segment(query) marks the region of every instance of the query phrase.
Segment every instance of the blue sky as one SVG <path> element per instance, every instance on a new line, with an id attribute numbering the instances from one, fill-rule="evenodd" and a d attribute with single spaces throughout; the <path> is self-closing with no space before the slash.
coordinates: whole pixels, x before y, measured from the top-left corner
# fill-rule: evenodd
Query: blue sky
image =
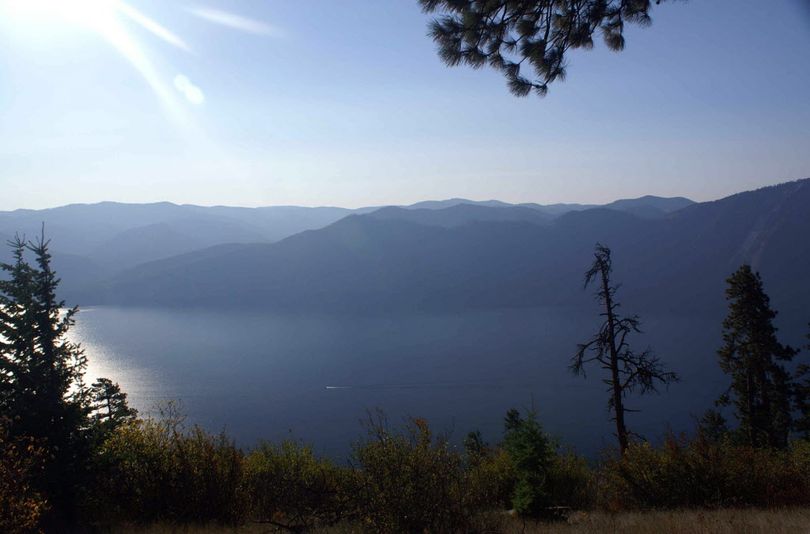
<path id="1" fill-rule="evenodd" d="M 652 28 L 630 30 L 625 51 L 616 55 L 599 43 L 593 51 L 572 53 L 566 82 L 553 84 L 546 99 L 512 97 L 498 72 L 444 67 L 426 35 L 427 18 L 412 0 L 227 0 L 129 0 L 128 11 L 110 15 L 110 0 L 0 0 L 0 209 L 33 208 L 106 200 L 259 206 L 285 204 L 358 206 L 402 203 L 457 196 L 523 202 L 600 202 L 646 194 L 685 195 L 701 201 L 781 181 L 810 177 L 810 10 L 804 0 L 695 0 L 665 3 L 654 8 Z"/>

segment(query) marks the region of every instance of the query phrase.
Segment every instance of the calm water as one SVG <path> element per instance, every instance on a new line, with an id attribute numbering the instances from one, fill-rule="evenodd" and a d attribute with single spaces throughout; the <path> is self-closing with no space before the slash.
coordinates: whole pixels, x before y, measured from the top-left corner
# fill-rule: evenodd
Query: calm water
<path id="1" fill-rule="evenodd" d="M 71 337 L 83 344 L 90 359 L 89 379 L 105 375 L 120 383 L 140 412 L 153 415 L 156 402 L 179 399 L 190 421 L 213 431 L 224 429 L 246 447 L 261 439 L 277 440 L 290 437 L 311 442 L 320 453 L 343 458 L 364 431 L 360 423 L 369 409 L 382 408 L 394 423 L 409 415 L 428 418 L 436 431 L 445 431 L 459 443 L 470 429 L 480 429 L 487 440 L 496 441 L 501 436 L 503 415 L 509 407 L 535 407 L 547 429 L 588 455 L 613 441 L 606 413 L 604 388 L 595 367 L 587 380 L 570 375 L 566 366 L 575 346 L 595 330 L 597 317 L 548 309 L 475 312 L 451 315 L 329 316 L 110 308 L 82 309 Z M 721 389 L 714 351 L 719 342 L 719 331 L 696 318 L 650 317 L 645 322 L 646 335 L 636 339 L 640 345 L 651 344 L 683 377 L 683 381 L 658 397 L 649 397 L 631 404 L 645 411 L 630 416 L 631 429 L 655 437 L 669 425 L 676 429 L 691 426 L 692 417 L 708 408 Z"/>

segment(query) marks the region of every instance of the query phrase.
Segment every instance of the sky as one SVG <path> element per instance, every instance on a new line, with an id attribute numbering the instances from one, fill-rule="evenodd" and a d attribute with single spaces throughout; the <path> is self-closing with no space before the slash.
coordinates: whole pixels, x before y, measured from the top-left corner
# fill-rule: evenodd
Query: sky
<path id="1" fill-rule="evenodd" d="M 456 197 L 538 203 L 575 202 L 598 203 L 650 194 L 708 200 L 770 184 L 810 177 L 810 7 L 806 0 L 697 0 L 666 2 L 653 8 L 653 26 L 628 30 L 626 51 L 614 54 L 598 41 L 594 49 L 570 54 L 567 80 L 551 85 L 547 98 L 511 96 L 497 71 L 444 67 L 426 33 L 429 19 L 413 0 L 199 0 L 0 0 L 0 209 L 35 208 L 109 200 L 125 202 L 167 201 L 205 205 L 330 205 L 354 207 Z"/>

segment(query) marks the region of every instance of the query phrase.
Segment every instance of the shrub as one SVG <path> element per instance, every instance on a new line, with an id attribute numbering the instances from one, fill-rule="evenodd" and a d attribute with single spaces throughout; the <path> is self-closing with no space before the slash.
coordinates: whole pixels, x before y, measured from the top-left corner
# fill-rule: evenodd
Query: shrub
<path id="1" fill-rule="evenodd" d="M 579 456 L 572 451 L 563 451 L 555 454 L 549 467 L 549 472 L 547 478 L 547 490 L 551 497 L 552 505 L 557 506 L 567 507 L 577 510 L 584 510 L 589 509 L 595 504 L 595 476 L 584 457 Z"/>
<path id="2" fill-rule="evenodd" d="M 670 435 L 659 449 L 645 443 L 631 445 L 624 458 L 608 461 L 603 470 L 604 479 L 600 492 L 600 502 L 610 508 L 665 508 L 688 507 L 762 506 L 793 506 L 810 504 L 810 446 L 805 442 L 795 442 L 786 450 L 759 448 L 735 444 L 730 439 L 710 440 L 700 435 L 692 440 Z"/>
<path id="3" fill-rule="evenodd" d="M 0 532 L 11 534 L 38 532 L 40 528 L 40 519 L 47 507 L 45 501 L 40 494 L 33 489 L 30 480 L 33 469 L 41 468 L 42 451 L 29 440 L 22 440 L 10 441 L 4 424 L 0 421 Z"/>
<path id="4" fill-rule="evenodd" d="M 382 417 L 370 424 L 370 438 L 356 446 L 354 455 L 358 466 L 359 486 L 357 494 L 357 506 L 362 514 L 361 520 L 364 526 L 376 532 L 472 532 L 481 529 L 480 521 L 485 519 L 485 506 L 493 504 L 486 501 L 487 496 L 497 493 L 481 475 L 489 469 L 496 469 L 496 464 L 489 464 L 474 476 L 466 470 L 462 455 L 451 447 L 444 436 L 434 437 L 425 420 L 411 419 L 402 433 L 390 432 Z"/>
<path id="5" fill-rule="evenodd" d="M 514 464 L 506 451 L 501 448 L 487 449 L 473 461 L 468 461 L 467 473 L 469 489 L 468 494 L 470 501 L 481 509 L 496 509 L 505 510 L 511 507 L 511 502 L 517 478 Z"/>
<path id="6" fill-rule="evenodd" d="M 235 524 L 244 521 L 246 497 L 243 481 L 243 454 L 224 434 L 212 435 L 197 427 L 185 432 L 176 420 L 159 421 L 148 419 L 124 424 L 115 430 L 100 448 L 96 461 L 96 485 L 90 499 L 93 515 L 107 522 L 129 521 L 139 523 L 166 521 L 182 523 L 198 523 L 213 522 L 225 524 Z"/>
<path id="7" fill-rule="evenodd" d="M 246 483 L 249 491 L 253 516 L 260 521 L 274 524 L 290 530 L 304 530 L 315 526 L 332 525 L 350 516 L 352 490 L 355 485 L 355 473 L 349 469 L 337 467 L 329 461 L 316 458 L 310 448 L 291 441 L 286 441 L 279 445 L 263 443 L 246 457 Z"/>

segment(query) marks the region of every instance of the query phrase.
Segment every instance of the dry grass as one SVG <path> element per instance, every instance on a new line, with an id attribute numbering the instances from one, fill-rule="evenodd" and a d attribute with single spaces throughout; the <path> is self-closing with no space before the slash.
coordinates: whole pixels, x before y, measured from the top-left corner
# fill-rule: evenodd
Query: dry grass
<path id="1" fill-rule="evenodd" d="M 554 524 L 527 524 L 524 531 L 521 524 L 514 524 L 507 532 L 523 532 L 535 534 L 555 533 L 568 534 L 593 533 L 652 534 L 666 533 L 693 534 L 715 533 L 722 534 L 759 534 L 810 533 L 810 509 L 766 510 L 750 510 L 726 509 L 709 511 L 687 510 L 679 511 L 629 512 L 612 515 L 600 512 L 589 513 L 579 512 L 572 515 L 566 523 Z"/>
<path id="2" fill-rule="evenodd" d="M 567 522 L 545 523 L 524 522 L 516 519 L 507 519 L 499 530 L 505 534 L 575 534 L 594 533 L 649 534 L 671 533 L 680 534 L 777 534 L 810 533 L 810 509 L 756 510 L 727 509 L 708 511 L 691 510 L 677 511 L 629 512 L 612 515 L 601 512 L 578 512 L 572 515 Z M 240 528 L 154 526 L 146 528 L 115 529 L 123 534 L 261 534 L 279 532 L 266 525 L 248 525 Z M 357 532 L 352 526 L 345 526 L 321 532 L 334 534 Z"/>

